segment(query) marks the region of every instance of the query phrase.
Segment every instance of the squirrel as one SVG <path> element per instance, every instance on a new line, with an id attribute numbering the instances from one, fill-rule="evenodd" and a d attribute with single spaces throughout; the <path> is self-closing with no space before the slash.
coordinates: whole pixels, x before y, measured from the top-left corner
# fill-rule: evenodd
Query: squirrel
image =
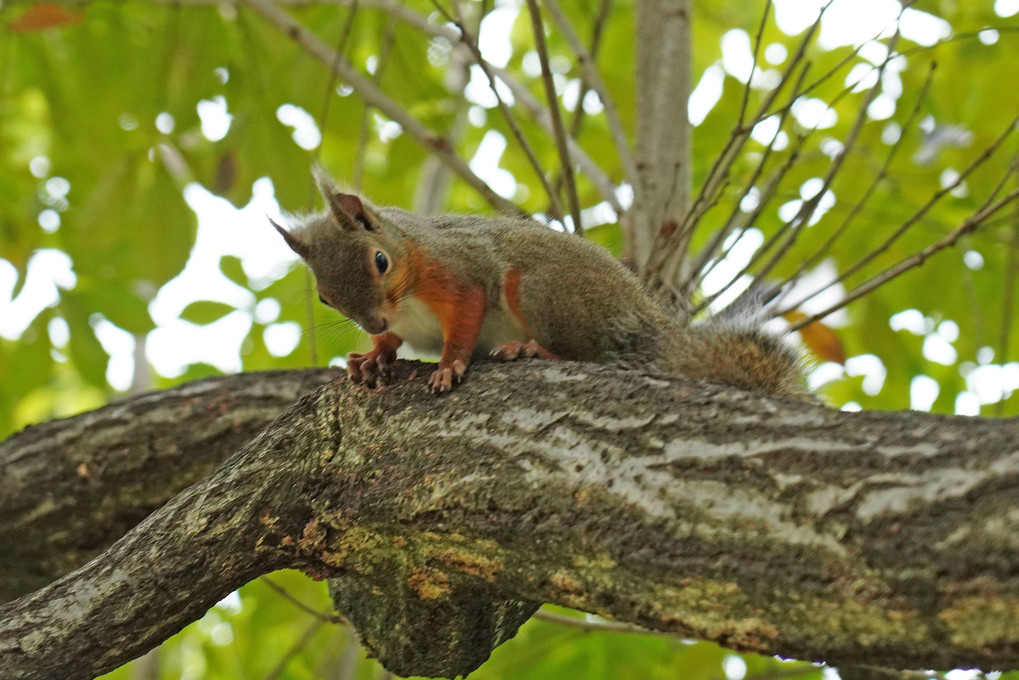
<path id="1" fill-rule="evenodd" d="M 732 313 L 697 323 L 681 322 L 654 298 L 634 274 L 598 244 L 547 227 L 527 218 L 450 215 L 422 217 L 394 207 L 379 207 L 355 195 L 341 192 L 325 171 L 315 169 L 316 182 L 328 209 L 302 218 L 291 231 L 269 219 L 291 248 L 314 273 L 320 301 L 357 323 L 371 335 L 374 347 L 369 353 L 348 355 L 347 372 L 351 380 L 371 387 L 388 377 L 402 343 L 441 357 L 427 384 L 436 395 L 449 391 L 462 380 L 472 359 L 486 354 L 498 360 L 536 357 L 638 366 L 769 394 L 808 398 L 799 354 L 781 339 L 762 331 L 756 318 L 736 319 Z"/>

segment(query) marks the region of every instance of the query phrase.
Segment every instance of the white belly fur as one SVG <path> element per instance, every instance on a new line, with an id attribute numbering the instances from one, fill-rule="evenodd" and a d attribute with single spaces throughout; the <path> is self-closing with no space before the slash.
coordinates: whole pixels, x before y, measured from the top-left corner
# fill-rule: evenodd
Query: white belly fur
<path id="1" fill-rule="evenodd" d="M 402 301 L 395 321 L 391 327 L 392 332 L 399 336 L 417 353 L 440 355 L 443 347 L 443 340 L 440 326 L 437 318 L 428 306 L 415 297 L 411 297 Z M 480 335 L 474 351 L 475 355 L 486 354 L 493 348 L 510 340 L 527 341 L 522 327 L 514 315 L 504 308 L 489 308 L 484 317 Z"/>

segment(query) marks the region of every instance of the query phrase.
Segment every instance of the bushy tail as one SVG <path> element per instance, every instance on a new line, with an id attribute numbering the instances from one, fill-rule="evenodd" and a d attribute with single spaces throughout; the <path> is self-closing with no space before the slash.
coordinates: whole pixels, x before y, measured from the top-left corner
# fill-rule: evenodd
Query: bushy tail
<path id="1" fill-rule="evenodd" d="M 804 362 L 797 351 L 781 338 L 762 330 L 756 323 L 739 322 L 731 318 L 715 319 L 676 329 L 663 338 L 664 346 L 659 353 L 659 368 L 667 372 L 733 386 L 752 391 L 807 399 L 811 397 L 805 379 Z"/>

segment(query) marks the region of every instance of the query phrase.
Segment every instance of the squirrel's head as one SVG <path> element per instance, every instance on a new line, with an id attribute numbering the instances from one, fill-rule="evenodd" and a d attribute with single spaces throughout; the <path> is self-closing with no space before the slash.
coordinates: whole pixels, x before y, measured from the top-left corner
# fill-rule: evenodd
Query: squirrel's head
<path id="1" fill-rule="evenodd" d="M 328 206 L 328 211 L 304 218 L 301 224 L 289 231 L 270 219 L 292 250 L 304 260 L 315 276 L 320 300 L 354 321 L 371 334 L 382 334 L 392 325 L 396 310 L 409 285 L 398 235 L 378 214 L 372 206 L 355 195 L 342 193 L 323 172 L 316 171 L 316 180 Z"/>

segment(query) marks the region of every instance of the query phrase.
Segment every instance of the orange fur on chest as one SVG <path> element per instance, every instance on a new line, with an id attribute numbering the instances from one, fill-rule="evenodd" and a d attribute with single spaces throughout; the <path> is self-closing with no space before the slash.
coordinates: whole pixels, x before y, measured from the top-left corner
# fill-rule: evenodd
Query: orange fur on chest
<path id="1" fill-rule="evenodd" d="M 421 250 L 412 247 L 409 255 L 410 271 L 414 273 L 415 278 L 410 287 L 412 294 L 429 307 L 436 318 L 442 331 L 444 344 L 443 355 L 450 353 L 460 355 L 465 352 L 469 356 L 477 340 L 488 304 L 488 297 L 480 284 L 459 280 L 440 262 L 430 258 Z"/>

